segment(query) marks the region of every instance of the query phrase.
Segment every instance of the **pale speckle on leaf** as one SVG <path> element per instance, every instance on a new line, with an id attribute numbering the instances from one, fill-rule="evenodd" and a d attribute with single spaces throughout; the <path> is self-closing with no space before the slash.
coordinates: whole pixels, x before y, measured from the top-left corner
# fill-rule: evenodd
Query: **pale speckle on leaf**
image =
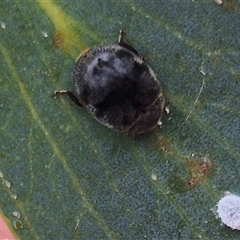
<path id="1" fill-rule="evenodd" d="M 13 213 L 12 211 L 12 215 L 17 218 L 20 219 L 20 213 L 18 211 L 14 211 Z"/>
<path id="2" fill-rule="evenodd" d="M 23 223 L 19 220 L 15 220 L 14 223 L 14 228 L 18 230 L 22 229 L 23 227 Z"/>
<path id="3" fill-rule="evenodd" d="M 10 194 L 11 198 L 13 198 L 15 201 L 17 198 L 17 194 L 16 193 L 12 193 Z"/>
<path id="4" fill-rule="evenodd" d="M 48 36 L 48 33 L 45 31 L 41 31 L 42 36 L 45 38 L 49 37 Z"/>
<path id="5" fill-rule="evenodd" d="M 5 183 L 6 187 L 10 188 L 11 184 L 8 180 L 4 180 L 4 185 Z"/>
<path id="6" fill-rule="evenodd" d="M 221 0 L 215 0 L 215 1 L 218 5 L 222 5 L 223 3 L 223 1 Z"/>
<path id="7" fill-rule="evenodd" d="M 0 25 L 2 29 L 6 29 L 6 24 L 4 22 L 0 22 Z"/>
<path id="8" fill-rule="evenodd" d="M 157 179 L 157 175 L 154 173 L 153 172 L 151 176 L 152 180 L 156 181 Z"/>

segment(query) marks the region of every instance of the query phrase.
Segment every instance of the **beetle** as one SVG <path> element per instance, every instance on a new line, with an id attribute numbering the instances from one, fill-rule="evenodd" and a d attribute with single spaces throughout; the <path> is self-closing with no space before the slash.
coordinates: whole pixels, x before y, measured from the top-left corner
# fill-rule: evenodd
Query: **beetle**
<path id="1" fill-rule="evenodd" d="M 116 131 L 132 135 L 136 137 L 141 134 L 148 132 L 152 130 L 161 123 L 161 119 L 165 108 L 165 101 L 160 83 L 152 69 L 147 65 L 144 57 L 140 57 L 138 53 L 134 48 L 123 41 L 125 32 L 120 29 L 118 44 L 97 46 L 81 54 L 73 70 L 73 78 L 76 94 L 75 96 L 71 91 L 66 90 L 54 91 L 54 96 L 65 94 L 78 106 L 85 108 L 92 114 L 92 116 L 102 124 Z"/>

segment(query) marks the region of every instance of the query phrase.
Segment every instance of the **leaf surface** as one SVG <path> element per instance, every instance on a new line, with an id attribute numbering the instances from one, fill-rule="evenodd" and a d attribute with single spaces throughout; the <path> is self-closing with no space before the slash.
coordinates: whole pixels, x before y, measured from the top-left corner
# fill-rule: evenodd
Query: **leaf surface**
<path id="1" fill-rule="evenodd" d="M 240 24 L 239 1 L 230 0 L 219 6 L 213 1 L 153 1 L 39 1 L 35 2 L 9 1 L 0 2 L 0 119 L 1 123 L 0 142 L 0 176 L 2 180 L 0 204 L 2 213 L 11 224 L 12 231 L 18 239 L 209 239 L 239 239 L 239 232 L 221 225 L 214 212 L 215 206 L 225 191 L 240 193 L 240 181 L 239 177 L 240 161 L 239 143 L 240 129 Z M 126 31 L 126 42 L 138 50 L 141 55 L 145 55 L 149 64 L 155 71 L 162 85 L 166 100 L 170 102 L 170 114 L 165 114 L 162 127 L 142 136 L 136 142 L 129 136 L 117 133 L 101 125 L 83 109 L 79 109 L 63 96 L 56 99 L 51 97 L 53 91 L 63 89 L 74 90 L 71 75 L 76 60 L 81 52 L 96 45 L 117 43 L 118 32 L 123 26 Z M 11 214 L 15 211 L 20 212 L 20 220 Z"/>

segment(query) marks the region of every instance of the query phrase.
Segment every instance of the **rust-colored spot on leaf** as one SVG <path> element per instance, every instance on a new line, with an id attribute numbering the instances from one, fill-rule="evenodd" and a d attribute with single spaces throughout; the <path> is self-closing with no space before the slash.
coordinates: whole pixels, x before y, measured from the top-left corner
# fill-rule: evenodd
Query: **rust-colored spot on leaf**
<path id="1" fill-rule="evenodd" d="M 200 181 L 206 178 L 210 173 L 212 168 L 212 164 L 209 158 L 210 157 L 204 157 L 200 163 L 199 161 L 194 159 L 189 161 L 187 164 L 187 165 L 190 169 L 192 176 L 191 178 L 186 181 L 189 186 L 192 187 L 196 186 L 199 182 Z"/>
<path id="2" fill-rule="evenodd" d="M 224 0 L 223 2 L 223 6 L 224 10 L 233 11 L 235 11 L 237 9 L 236 2 L 235 0 Z"/>
<path id="3" fill-rule="evenodd" d="M 188 180 L 187 179 L 187 183 L 191 188 L 195 186 L 195 184 L 196 186 L 199 180 L 198 178 L 194 177 L 192 178 Z"/>
<path id="4" fill-rule="evenodd" d="M 59 31 L 57 31 L 55 35 L 55 41 L 54 43 L 56 48 L 59 48 L 63 50 L 66 48 L 64 41 L 63 34 Z"/>

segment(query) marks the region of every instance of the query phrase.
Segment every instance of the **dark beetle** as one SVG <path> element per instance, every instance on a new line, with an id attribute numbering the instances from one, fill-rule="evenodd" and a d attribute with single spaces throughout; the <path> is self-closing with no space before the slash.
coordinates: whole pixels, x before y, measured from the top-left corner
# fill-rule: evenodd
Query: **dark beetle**
<path id="1" fill-rule="evenodd" d="M 55 91 L 54 96 L 61 94 L 67 94 L 76 105 L 87 108 L 90 113 L 102 124 L 114 130 L 126 133 L 131 134 L 135 137 L 140 134 L 145 133 L 155 128 L 161 121 L 165 106 L 165 102 L 160 84 L 151 68 L 145 63 L 144 58 L 139 57 L 138 53 L 134 48 L 123 42 L 123 37 L 124 33 L 121 29 L 117 45 L 105 45 L 95 47 L 83 53 L 77 62 L 73 72 L 73 77 L 76 93 L 76 97 L 68 90 Z"/>

